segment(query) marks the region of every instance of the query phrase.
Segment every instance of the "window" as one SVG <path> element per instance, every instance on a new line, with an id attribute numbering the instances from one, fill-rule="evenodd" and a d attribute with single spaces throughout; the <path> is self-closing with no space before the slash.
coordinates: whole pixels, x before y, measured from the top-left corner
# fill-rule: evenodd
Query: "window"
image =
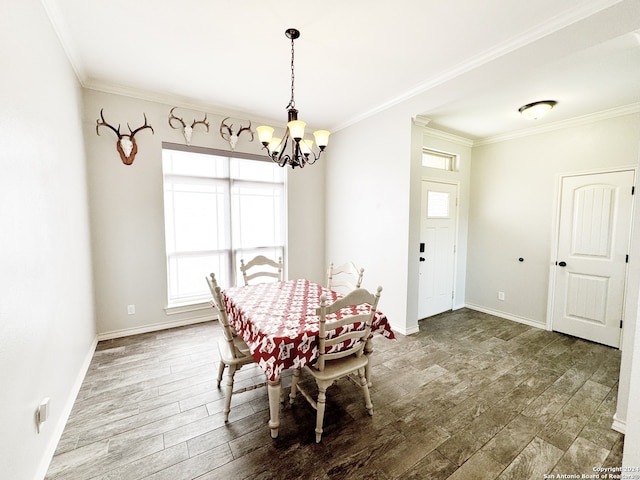
<path id="1" fill-rule="evenodd" d="M 422 166 L 427 167 L 450 171 L 457 171 L 457 155 L 438 151 L 424 148 L 422 155 Z"/>
<path id="2" fill-rule="evenodd" d="M 427 198 L 427 218 L 449 218 L 450 193 L 446 192 L 434 191 L 429 190 Z"/>
<path id="3" fill-rule="evenodd" d="M 168 297 L 169 306 L 204 302 L 211 298 L 204 278 L 213 271 L 222 288 L 235 284 L 240 275 L 238 266 L 240 258 L 247 260 L 260 253 L 273 258 L 284 257 L 285 246 L 285 171 L 276 164 L 261 160 L 256 160 L 257 156 L 217 150 L 163 144 L 164 207 Z"/>

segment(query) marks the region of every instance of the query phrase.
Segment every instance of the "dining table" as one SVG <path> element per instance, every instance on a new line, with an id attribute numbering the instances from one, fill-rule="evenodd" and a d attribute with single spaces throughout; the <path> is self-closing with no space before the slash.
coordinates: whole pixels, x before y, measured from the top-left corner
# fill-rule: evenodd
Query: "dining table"
<path id="1" fill-rule="evenodd" d="M 276 438 L 278 434 L 281 396 L 281 373 L 287 369 L 298 369 L 315 362 L 319 355 L 318 347 L 319 317 L 316 313 L 322 295 L 326 296 L 328 305 L 343 295 L 306 279 L 291 280 L 233 287 L 223 290 L 222 295 L 224 306 L 230 324 L 247 344 L 253 357 L 266 375 L 270 414 L 269 426 L 272 438 Z M 373 350 L 371 336 L 378 334 L 389 339 L 396 339 L 385 314 L 376 310 L 372 321 L 371 335 L 365 346 L 365 354 L 370 357 Z M 343 309 L 332 316 L 338 319 L 343 316 L 370 311 L 370 306 L 365 304 L 348 309 Z M 367 365 L 366 381 L 371 382 L 370 365 Z M 326 321 L 331 321 L 332 317 L 328 316 Z"/>

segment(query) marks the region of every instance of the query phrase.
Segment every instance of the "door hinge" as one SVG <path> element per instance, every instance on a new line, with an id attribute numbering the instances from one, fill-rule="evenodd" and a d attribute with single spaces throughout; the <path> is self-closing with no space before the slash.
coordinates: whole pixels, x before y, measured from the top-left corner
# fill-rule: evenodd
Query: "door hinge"
<path id="1" fill-rule="evenodd" d="M 620 327 L 622 330 L 623 326 L 623 320 L 620 320 Z"/>
<path id="2" fill-rule="evenodd" d="M 631 193 L 633 196 L 635 193 L 635 186 L 632 186 Z"/>
<path id="3" fill-rule="evenodd" d="M 627 254 L 626 256 L 625 263 L 628 263 L 629 261 L 629 255 Z"/>

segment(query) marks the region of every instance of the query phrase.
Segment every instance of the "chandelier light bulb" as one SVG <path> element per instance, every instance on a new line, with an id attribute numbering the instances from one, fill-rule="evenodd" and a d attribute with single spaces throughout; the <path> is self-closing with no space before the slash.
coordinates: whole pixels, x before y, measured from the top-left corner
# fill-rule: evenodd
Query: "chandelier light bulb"
<path id="1" fill-rule="evenodd" d="M 291 137 L 298 141 L 304 137 L 304 132 L 306 124 L 304 121 L 297 120 L 293 120 L 288 122 L 287 126 Z"/>
<path id="2" fill-rule="evenodd" d="M 257 126 L 256 130 L 258 134 L 259 140 L 264 146 L 266 146 L 270 143 L 274 130 L 274 128 L 269 126 Z"/>
<path id="3" fill-rule="evenodd" d="M 277 155 L 280 151 L 280 147 L 282 142 L 282 138 L 272 137 L 268 143 L 268 148 L 269 152 L 273 155 Z"/>
<path id="4" fill-rule="evenodd" d="M 312 152 L 313 141 L 308 139 L 304 139 L 300 141 L 300 146 L 302 153 L 306 156 L 310 155 Z"/>
<path id="5" fill-rule="evenodd" d="M 313 133 L 314 137 L 315 137 L 316 143 L 321 150 L 325 150 L 324 149 L 328 144 L 328 143 L 330 132 L 326 130 L 318 130 Z"/>

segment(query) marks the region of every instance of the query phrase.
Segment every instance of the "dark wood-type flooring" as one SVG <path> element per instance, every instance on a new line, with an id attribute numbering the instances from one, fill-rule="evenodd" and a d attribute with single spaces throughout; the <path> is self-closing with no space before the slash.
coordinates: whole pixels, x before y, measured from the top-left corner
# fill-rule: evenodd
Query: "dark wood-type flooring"
<path id="1" fill-rule="evenodd" d="M 373 418 L 367 414 L 359 387 L 346 378 L 329 388 L 322 444 L 315 444 L 315 412 L 300 395 L 294 405 L 282 404 L 279 437 L 271 440 L 267 423 L 269 417 L 266 387 L 234 395 L 229 424 L 223 423 L 223 393 L 216 385 L 218 358 L 216 342 L 222 331 L 217 321 L 100 342 L 48 472 L 46 479 L 116 480 L 259 479 L 543 479 L 545 474 L 594 474 L 594 467 L 621 465 L 623 436 L 610 428 L 616 404 L 620 357 L 619 350 L 465 309 L 421 320 L 419 333 L 392 341 L 376 336 L 373 358 Z M 255 364 L 238 372 L 236 385 L 265 381 Z M 287 371 L 282 378 L 287 394 L 291 376 Z M 306 375 L 305 383 L 315 388 Z"/>

